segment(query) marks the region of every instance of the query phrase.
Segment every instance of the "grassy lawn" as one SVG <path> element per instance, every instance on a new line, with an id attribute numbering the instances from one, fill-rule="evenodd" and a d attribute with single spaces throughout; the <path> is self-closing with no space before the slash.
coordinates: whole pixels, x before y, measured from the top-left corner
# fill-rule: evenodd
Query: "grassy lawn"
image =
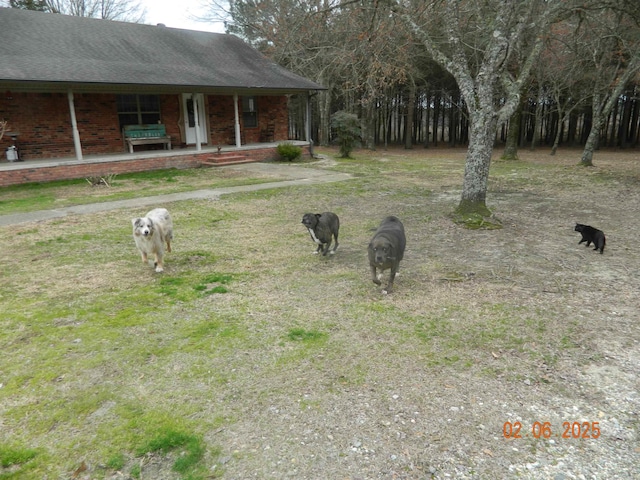
<path id="1" fill-rule="evenodd" d="M 93 185 L 86 179 L 57 181 L 41 184 L 37 183 L 4 187 L 0 188 L 0 215 L 59 208 L 98 202 L 112 201 L 135 198 L 140 196 L 168 194 L 201 189 L 209 189 L 266 182 L 271 180 L 266 178 L 248 178 L 226 169 L 212 168 L 198 168 L 194 169 L 174 169 L 118 175 L 111 180 L 108 186 L 103 184 Z"/>
<path id="2" fill-rule="evenodd" d="M 164 205 L 173 215 L 175 238 L 162 275 L 142 264 L 131 237 L 131 220 L 148 209 L 127 209 L 0 228 L 0 479 L 83 478 L 353 478 L 392 478 L 386 469 L 391 457 L 407 478 L 422 478 L 427 459 L 440 474 L 453 473 L 461 461 L 482 478 L 501 478 L 505 463 L 526 464 L 537 446 L 496 441 L 510 412 L 529 425 L 545 412 L 558 428 L 563 406 L 576 405 L 587 419 L 616 417 L 637 432 L 624 407 L 606 409 L 603 393 L 576 375 L 607 362 L 607 344 L 637 351 L 640 334 L 626 321 L 636 313 L 638 254 L 631 226 L 637 223 L 639 167 L 638 154 L 601 153 L 593 169 L 578 168 L 576 152 L 554 158 L 544 153 L 524 152 L 519 162 L 493 162 L 488 205 L 504 226 L 498 230 L 467 230 L 449 218 L 460 198 L 464 150 L 357 151 L 354 159 L 337 159 L 334 150 L 324 149 L 328 162 L 304 165 L 352 173 L 354 179 L 331 184 L 281 188 Z M 119 176 L 112 187 L 93 187 L 84 181 L 0 189 L 0 214 L 194 189 L 268 181 L 213 169 Z M 407 232 L 407 250 L 393 294 L 384 297 L 370 279 L 365 250 L 373 229 L 389 213 L 401 217 Z M 341 216 L 340 247 L 334 256 L 320 257 L 300 222 L 303 213 L 329 210 Z M 608 244 L 603 256 L 579 245 L 574 222 L 589 223 L 606 231 Z M 472 452 L 492 451 L 478 459 L 469 453 L 464 460 L 449 459 L 447 452 L 460 447 L 460 432 L 469 434 Z M 456 417 L 450 407 L 467 409 L 468 418 Z M 630 365 L 621 360 L 615 367 L 622 373 Z M 613 437 L 601 440 L 624 449 Z"/>

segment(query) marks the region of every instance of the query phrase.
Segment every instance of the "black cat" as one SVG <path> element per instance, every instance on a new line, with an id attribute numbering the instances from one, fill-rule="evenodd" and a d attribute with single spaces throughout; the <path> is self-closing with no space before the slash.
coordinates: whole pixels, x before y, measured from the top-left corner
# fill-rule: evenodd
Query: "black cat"
<path id="1" fill-rule="evenodd" d="M 579 244 L 585 242 L 587 248 L 592 242 L 594 245 L 594 250 L 599 250 L 602 255 L 606 242 L 604 233 L 600 230 L 590 226 L 577 223 L 574 230 L 580 232 L 583 238 L 579 242 Z"/>

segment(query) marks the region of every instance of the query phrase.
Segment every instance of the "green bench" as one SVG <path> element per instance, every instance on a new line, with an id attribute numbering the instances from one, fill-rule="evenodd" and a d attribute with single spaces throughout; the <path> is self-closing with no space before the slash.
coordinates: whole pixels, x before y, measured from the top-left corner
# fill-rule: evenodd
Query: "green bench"
<path id="1" fill-rule="evenodd" d="M 158 144 L 160 143 L 164 144 L 165 149 L 171 150 L 171 137 L 167 135 L 165 125 L 161 124 L 142 124 L 138 125 L 125 125 L 123 129 L 123 136 L 124 140 L 128 146 L 130 153 L 134 153 L 134 145 Z"/>

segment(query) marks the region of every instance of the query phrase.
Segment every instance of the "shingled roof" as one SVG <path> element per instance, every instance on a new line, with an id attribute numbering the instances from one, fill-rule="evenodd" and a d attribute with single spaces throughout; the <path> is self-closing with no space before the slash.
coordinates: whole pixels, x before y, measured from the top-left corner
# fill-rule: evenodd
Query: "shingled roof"
<path id="1" fill-rule="evenodd" d="M 276 64 L 234 35 L 213 33 L 78 17 L 8 8 L 0 8 L 0 29 L 2 33 L 0 53 L 0 84 L 25 86 L 25 81 L 52 87 L 73 86 L 100 88 L 111 86 L 128 87 L 141 86 L 203 91 L 259 91 L 266 94 L 324 89 L 320 85 L 295 74 Z"/>

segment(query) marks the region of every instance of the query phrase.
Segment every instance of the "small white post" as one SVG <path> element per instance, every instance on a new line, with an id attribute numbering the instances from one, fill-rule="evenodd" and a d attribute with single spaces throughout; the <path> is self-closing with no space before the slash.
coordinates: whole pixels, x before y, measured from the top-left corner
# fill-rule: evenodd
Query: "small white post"
<path id="1" fill-rule="evenodd" d="M 200 132 L 199 116 L 198 105 L 198 98 L 197 94 L 192 94 L 192 99 L 194 112 L 195 134 L 196 150 L 201 152 L 202 148 L 201 145 Z"/>
<path id="2" fill-rule="evenodd" d="M 239 118 L 238 99 L 238 95 L 234 94 L 234 105 L 235 127 L 235 131 L 236 147 L 240 148 L 241 146 L 241 142 L 240 123 Z"/>
<path id="3" fill-rule="evenodd" d="M 74 147 L 76 155 L 77 160 L 83 160 L 82 149 L 80 139 L 75 112 L 74 99 L 74 95 L 72 90 L 68 90 L 68 100 L 70 112 L 71 121 L 72 125 L 72 130 L 74 143 Z"/>

